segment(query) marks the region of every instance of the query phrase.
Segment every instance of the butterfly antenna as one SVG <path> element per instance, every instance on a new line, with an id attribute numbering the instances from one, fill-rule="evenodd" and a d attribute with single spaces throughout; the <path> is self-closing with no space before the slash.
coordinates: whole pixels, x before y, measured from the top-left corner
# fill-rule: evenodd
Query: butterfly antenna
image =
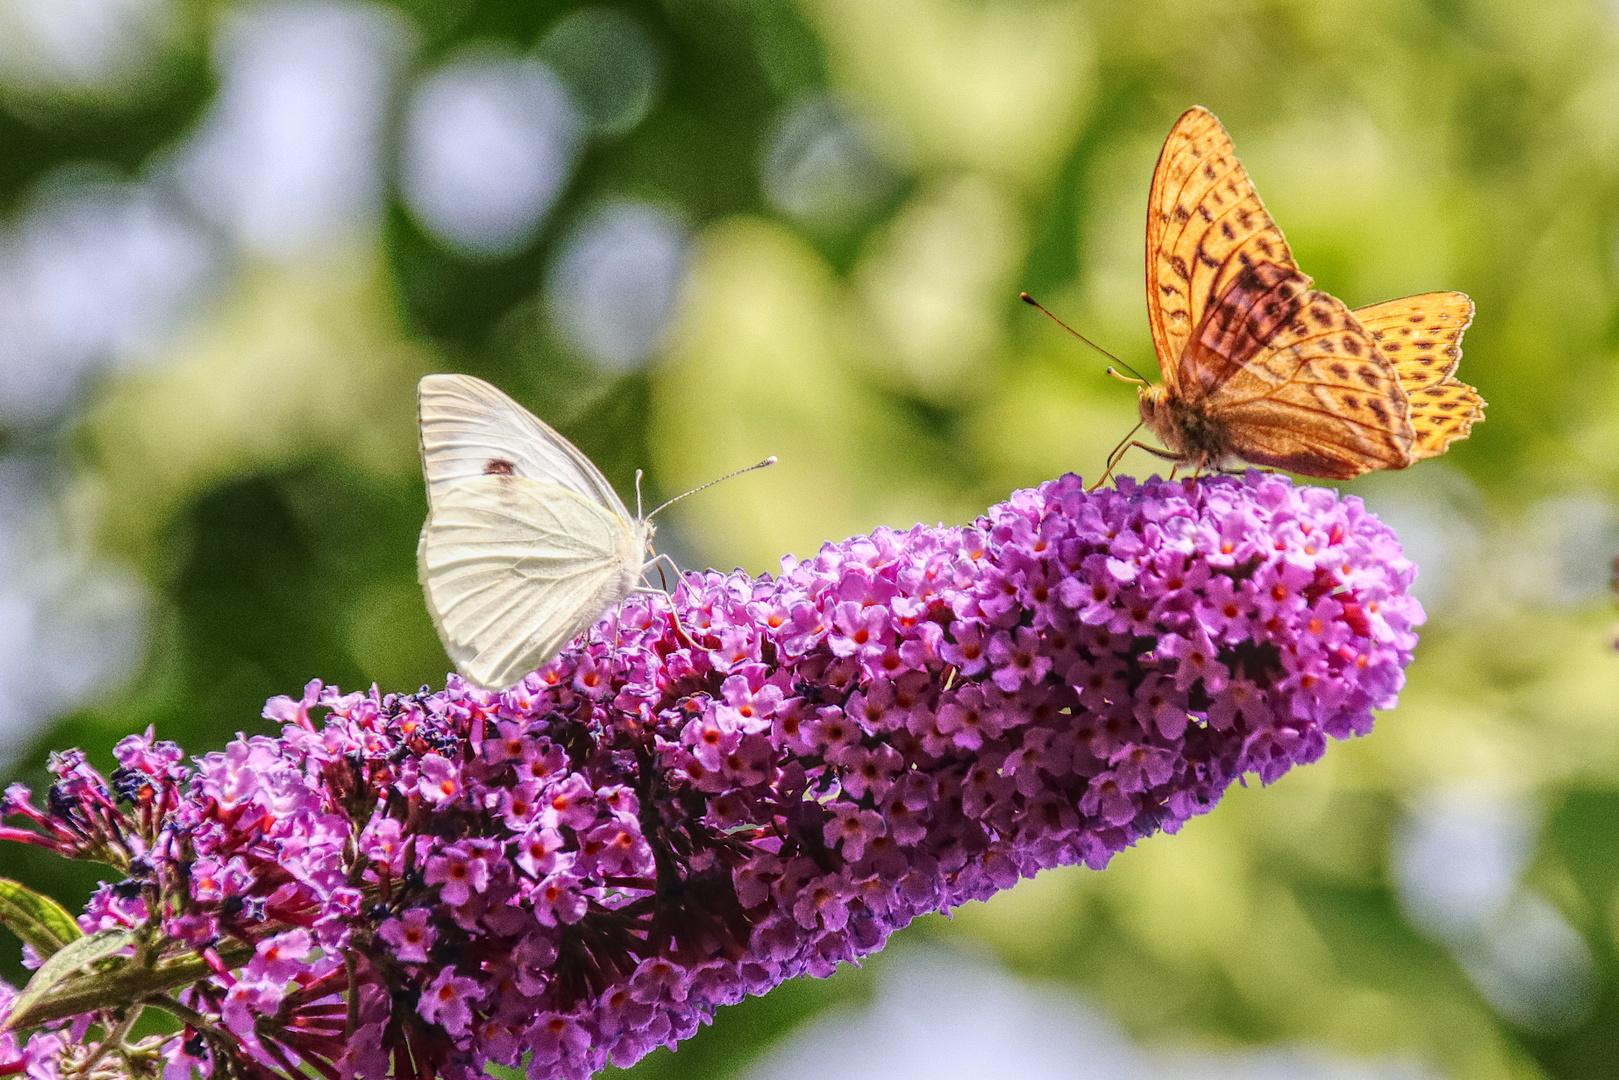
<path id="1" fill-rule="evenodd" d="M 758 463 L 736 471 L 708 482 L 673 498 L 661 505 L 645 516 L 644 520 L 649 520 L 664 509 L 682 499 L 727 480 L 746 473 L 757 470 L 776 464 L 778 459 L 773 455 Z"/>
<path id="2" fill-rule="evenodd" d="M 642 486 L 643 470 L 637 469 L 635 473 L 635 487 L 637 498 L 637 509 L 636 513 L 637 519 L 642 519 Z"/>
<path id="3" fill-rule="evenodd" d="M 1149 381 L 1140 376 L 1132 367 L 1073 328 L 1052 313 L 1027 293 L 1020 294 L 1020 300 L 1039 310 L 1059 326 L 1090 347 L 1108 358 L 1121 367 L 1130 372 L 1141 385 L 1148 385 Z M 1116 371 L 1110 368 L 1109 373 L 1121 378 Z"/>

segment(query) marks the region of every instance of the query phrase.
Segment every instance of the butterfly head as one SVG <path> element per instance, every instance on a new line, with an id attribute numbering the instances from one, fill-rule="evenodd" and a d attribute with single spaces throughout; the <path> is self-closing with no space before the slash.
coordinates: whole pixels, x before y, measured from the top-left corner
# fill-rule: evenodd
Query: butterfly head
<path id="1" fill-rule="evenodd" d="M 1150 383 L 1139 388 L 1138 393 L 1138 406 L 1141 419 L 1146 426 L 1162 439 L 1167 430 L 1172 429 L 1171 418 L 1173 410 L 1164 386 Z"/>
<path id="2" fill-rule="evenodd" d="M 1187 464 L 1198 462 L 1217 466 L 1235 453 L 1227 428 L 1200 403 L 1187 401 L 1175 395 L 1164 385 L 1150 385 L 1139 388 L 1138 401 L 1141 420 L 1159 439 L 1175 460 Z"/>

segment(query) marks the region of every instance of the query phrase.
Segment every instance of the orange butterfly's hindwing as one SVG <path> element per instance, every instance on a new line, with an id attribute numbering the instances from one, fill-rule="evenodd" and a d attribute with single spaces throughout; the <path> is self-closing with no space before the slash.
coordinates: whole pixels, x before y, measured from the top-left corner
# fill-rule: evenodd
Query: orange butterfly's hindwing
<path id="1" fill-rule="evenodd" d="M 1218 467 L 1231 458 L 1332 479 L 1348 479 L 1370 470 L 1403 468 L 1464 436 L 1483 408 L 1473 389 L 1450 378 L 1471 306 L 1461 294 L 1432 294 L 1352 313 L 1341 301 L 1310 286 L 1236 156 L 1229 136 L 1210 112 L 1194 107 L 1177 120 L 1160 155 L 1149 199 L 1146 258 L 1149 318 L 1164 384 L 1140 391 L 1141 417 L 1181 464 Z"/>
<path id="2" fill-rule="evenodd" d="M 1486 404 L 1474 388 L 1453 377 L 1461 358 L 1461 339 L 1472 320 L 1474 309 L 1471 299 L 1459 292 L 1438 292 L 1403 298 L 1361 308 L 1355 312 L 1393 363 L 1410 402 L 1409 416 L 1416 435 L 1412 456 L 1416 461 L 1443 453 L 1451 442 L 1467 437 L 1474 422 L 1482 420 Z"/>

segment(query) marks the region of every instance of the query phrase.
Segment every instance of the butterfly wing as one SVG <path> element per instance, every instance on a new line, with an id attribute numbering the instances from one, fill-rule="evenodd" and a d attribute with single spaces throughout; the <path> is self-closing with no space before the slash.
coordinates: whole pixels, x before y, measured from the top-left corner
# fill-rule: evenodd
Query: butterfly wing
<path id="1" fill-rule="evenodd" d="M 1400 469 L 1412 463 L 1415 434 L 1409 415 L 1409 401 L 1396 371 L 1356 316 L 1341 301 L 1319 290 L 1307 290 L 1293 319 L 1270 332 L 1266 345 L 1212 395 L 1205 404 L 1209 416 L 1226 430 L 1233 450 L 1244 460 L 1308 475 L 1346 480 L 1372 469 Z"/>
<path id="2" fill-rule="evenodd" d="M 1471 299 L 1460 292 L 1436 292 L 1398 299 L 1358 309 L 1354 312 L 1377 341 L 1382 352 L 1392 361 L 1409 401 L 1409 416 L 1416 436 L 1411 455 L 1415 461 L 1443 453 L 1451 442 L 1468 436 L 1473 423 L 1482 419 L 1485 403 L 1474 388 L 1453 377 L 1461 358 L 1461 339 L 1475 311 Z"/>
<path id="3" fill-rule="evenodd" d="M 1298 270 L 1283 235 L 1262 204 L 1224 128 L 1208 110 L 1196 106 L 1179 117 L 1165 143 L 1154 172 L 1148 207 L 1146 261 L 1149 319 L 1164 382 L 1172 397 L 1195 402 L 1211 394 L 1262 348 L 1269 328 L 1286 321 L 1311 280 Z"/>
<path id="4" fill-rule="evenodd" d="M 618 495 L 597 467 L 569 441 L 493 385 L 475 377 L 458 374 L 437 374 L 424 377 L 419 384 L 420 439 L 429 504 L 435 507 L 444 493 L 466 480 L 485 475 L 511 475 L 555 485 L 587 499 L 627 522 L 631 517 Z"/>
<path id="5" fill-rule="evenodd" d="M 1223 127 L 1209 111 L 1194 107 L 1177 120 L 1161 154 L 1149 199 L 1147 265 L 1150 319 L 1167 391 L 1182 407 L 1199 412 L 1223 434 L 1223 445 L 1247 461 L 1340 480 L 1374 468 L 1399 468 L 1410 464 L 1414 438 L 1405 395 L 1391 363 L 1379 352 L 1375 340 L 1341 301 L 1316 289 L 1297 266 L 1283 236 L 1261 202 Z"/>
<path id="6" fill-rule="evenodd" d="M 418 551 L 419 572 L 429 611 L 447 651 L 464 675 L 479 686 L 500 691 L 516 684 L 633 591 L 641 569 L 646 536 L 644 524 L 615 515 L 592 500 L 560 486 L 513 475 L 479 475 L 445 490 L 434 504 L 422 533 Z"/>

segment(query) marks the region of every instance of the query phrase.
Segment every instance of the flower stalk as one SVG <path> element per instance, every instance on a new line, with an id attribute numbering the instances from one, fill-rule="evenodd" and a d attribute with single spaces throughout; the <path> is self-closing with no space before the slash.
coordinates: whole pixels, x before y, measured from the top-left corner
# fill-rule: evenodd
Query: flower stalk
<path id="1" fill-rule="evenodd" d="M 148 734 L 124 740 L 110 783 L 76 754 L 59 755 L 45 810 L 13 788 L 4 808 L 23 823 L 7 835 L 118 869 L 77 922 L 83 932 L 119 930 L 118 949 L 7 1002 L 0 1069 L 51 1077 L 80 1066 L 181 1080 L 193 1070 L 266 1080 L 311 1072 L 336 1080 L 481 1076 L 489 1063 L 525 1068 L 530 1078 L 579 1077 L 685 1039 L 720 1006 L 872 952 L 917 915 L 984 898 L 1047 866 L 1081 863 L 1100 870 L 1121 849 L 1206 811 L 1245 773 L 1269 782 L 1323 754 L 1328 739 L 1369 732 L 1373 709 L 1393 706 L 1423 613 L 1407 590 L 1416 570 L 1359 500 L 1253 473 L 1246 478 L 1133 484 L 1089 495 L 1072 475 L 1014 495 L 968 527 L 878 531 L 785 563 L 779 576 L 688 575 L 672 600 L 636 598 L 510 692 L 484 693 L 453 677 L 439 692 L 343 694 L 318 682 L 265 708 L 284 735 L 243 739 L 185 766 L 179 749 Z M 122 1044 L 121 1025 L 141 1005 L 167 1009 L 185 1028 L 158 1043 Z"/>

